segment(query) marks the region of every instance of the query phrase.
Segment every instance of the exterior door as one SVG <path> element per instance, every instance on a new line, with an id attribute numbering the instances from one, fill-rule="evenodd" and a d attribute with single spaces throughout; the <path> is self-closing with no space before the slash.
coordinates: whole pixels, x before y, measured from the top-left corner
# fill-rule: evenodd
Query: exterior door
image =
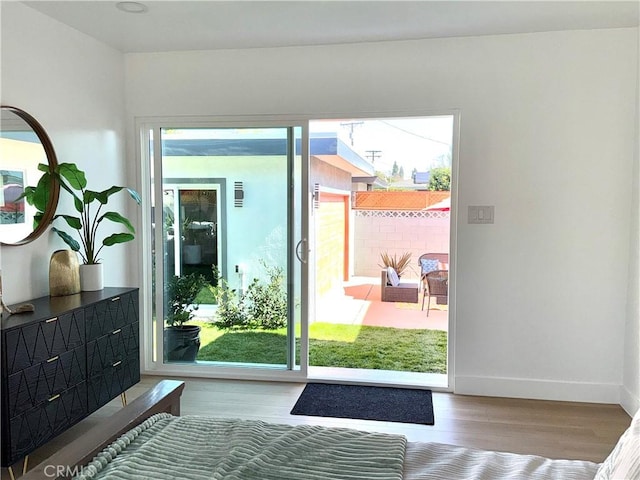
<path id="1" fill-rule="evenodd" d="M 207 371 L 224 371 L 240 366 L 249 369 L 276 371 L 300 371 L 300 349 L 297 345 L 301 329 L 296 330 L 304 300 L 301 285 L 307 245 L 302 240 L 303 163 L 301 153 L 301 126 L 188 127 L 179 123 L 144 128 L 152 182 L 149 193 L 153 208 L 150 268 L 152 272 L 149 288 L 152 299 L 153 358 L 147 362 L 151 368 L 169 372 L 195 369 L 201 374 Z M 180 349 L 197 353 L 194 358 L 186 358 L 174 353 Z M 175 330 L 184 330 L 183 339 L 173 341 Z"/>

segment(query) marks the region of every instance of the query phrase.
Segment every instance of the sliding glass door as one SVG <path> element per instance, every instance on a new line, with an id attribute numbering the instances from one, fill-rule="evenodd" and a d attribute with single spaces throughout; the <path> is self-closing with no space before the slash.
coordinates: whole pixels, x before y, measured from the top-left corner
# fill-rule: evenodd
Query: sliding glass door
<path id="1" fill-rule="evenodd" d="M 303 300 L 301 283 L 305 258 L 301 229 L 303 166 L 300 152 L 302 128 L 294 126 L 185 126 L 177 122 L 168 126 L 143 127 L 144 144 L 148 154 L 151 182 L 149 194 L 152 211 L 152 226 L 149 291 L 153 293 L 153 349 L 156 368 L 172 370 L 243 367 L 262 369 L 299 370 L 296 356 L 296 331 Z"/>
<path id="2" fill-rule="evenodd" d="M 455 279 L 449 276 L 447 301 L 430 305 L 429 316 L 423 309 L 419 257 L 430 252 L 448 258 L 455 240 L 449 203 L 452 193 L 457 116 L 451 114 L 428 117 L 361 119 L 263 119 L 253 120 L 153 119 L 139 121 L 145 178 L 151 178 L 144 201 L 152 207 L 146 214 L 143 311 L 144 371 L 178 375 L 289 380 L 353 380 L 446 387 L 452 376 L 450 340 Z M 407 302 L 381 301 L 380 259 L 383 252 L 412 258 L 402 281 L 412 283 L 415 297 Z M 448 275 L 455 260 L 437 265 Z M 394 189 L 374 191 L 379 184 L 394 185 Z"/>

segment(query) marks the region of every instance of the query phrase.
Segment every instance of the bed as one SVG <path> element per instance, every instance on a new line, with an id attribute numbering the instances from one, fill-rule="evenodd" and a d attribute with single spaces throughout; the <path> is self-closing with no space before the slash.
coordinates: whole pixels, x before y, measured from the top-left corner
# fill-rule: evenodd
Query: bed
<path id="1" fill-rule="evenodd" d="M 436 443 L 408 442 L 403 436 L 308 425 L 281 425 L 252 420 L 234 420 L 200 416 L 180 416 L 180 397 L 184 388 L 184 382 L 164 380 L 114 415 L 106 422 L 65 447 L 22 477 L 26 480 L 57 478 L 138 480 L 146 478 L 157 480 L 181 478 L 192 479 L 326 480 L 331 479 L 355 480 L 508 479 L 640 479 L 640 411 L 609 457 L 602 464 L 573 460 L 554 460 L 536 456 L 486 451 Z"/>

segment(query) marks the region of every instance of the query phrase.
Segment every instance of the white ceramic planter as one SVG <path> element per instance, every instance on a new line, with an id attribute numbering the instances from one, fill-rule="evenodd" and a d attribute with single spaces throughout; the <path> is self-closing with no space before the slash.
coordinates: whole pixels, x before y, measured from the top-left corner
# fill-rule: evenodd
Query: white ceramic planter
<path id="1" fill-rule="evenodd" d="M 103 264 L 94 264 L 88 265 L 84 264 L 80 266 L 80 283 L 82 291 L 95 291 L 103 289 Z"/>

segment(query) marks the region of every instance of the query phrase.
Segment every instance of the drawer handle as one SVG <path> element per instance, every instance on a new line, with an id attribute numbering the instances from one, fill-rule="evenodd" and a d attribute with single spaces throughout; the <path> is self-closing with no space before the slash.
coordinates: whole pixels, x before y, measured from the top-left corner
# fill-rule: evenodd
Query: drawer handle
<path id="1" fill-rule="evenodd" d="M 55 361 L 59 359 L 59 356 L 55 356 L 51 358 L 46 361 L 48 363 L 50 363 Z"/>
<path id="2" fill-rule="evenodd" d="M 111 299 L 112 302 L 119 301 L 120 299 L 119 295 L 118 297 L 115 297 Z"/>
<path id="3" fill-rule="evenodd" d="M 45 322 L 45 323 L 49 323 L 54 322 L 58 320 L 58 317 L 54 317 L 54 318 L 47 319 Z"/>
<path id="4" fill-rule="evenodd" d="M 121 329 L 118 329 L 112 332 L 113 335 L 120 333 L 121 333 Z"/>
<path id="5" fill-rule="evenodd" d="M 60 397 L 60 394 L 57 394 L 47 400 L 50 402 L 53 401 Z"/>
<path id="6" fill-rule="evenodd" d="M 121 364 L 122 362 L 123 361 L 119 361 L 115 362 L 112 366 L 113 367 L 115 367 Z"/>

